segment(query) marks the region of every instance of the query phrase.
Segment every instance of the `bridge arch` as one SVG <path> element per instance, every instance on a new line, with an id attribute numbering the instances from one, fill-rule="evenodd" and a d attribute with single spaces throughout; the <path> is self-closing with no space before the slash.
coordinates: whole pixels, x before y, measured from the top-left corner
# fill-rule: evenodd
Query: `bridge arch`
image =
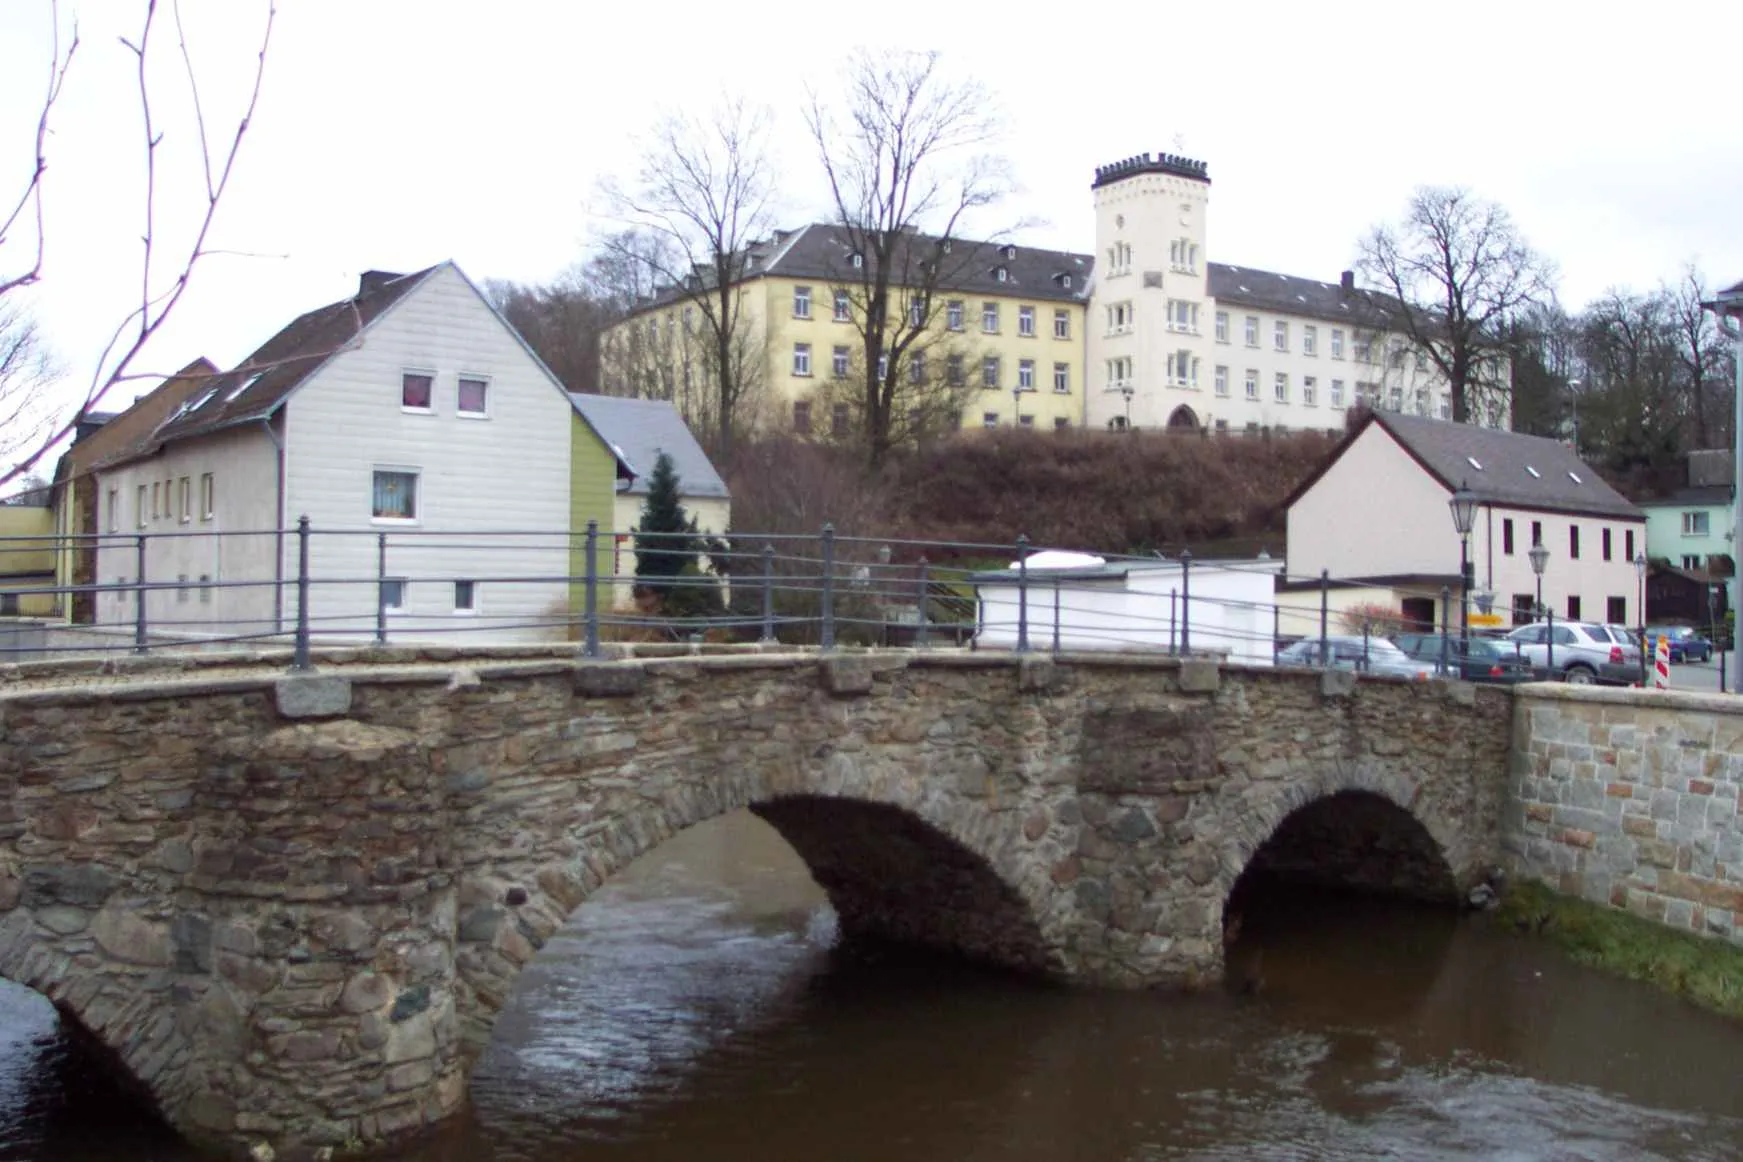
<path id="1" fill-rule="evenodd" d="M 1473 855 L 1455 824 L 1440 811 L 1424 809 L 1424 789 L 1409 771 L 1377 760 L 1354 762 L 1334 761 L 1303 773 L 1276 794 L 1255 802 L 1224 856 L 1220 883 L 1227 927 L 1238 892 L 1258 878 L 1274 875 L 1322 886 L 1337 886 L 1440 903 L 1456 903 L 1462 883 L 1475 875 Z"/>
<path id="2" fill-rule="evenodd" d="M 561 852 L 485 866 L 460 882 L 457 917 L 456 1005 L 465 1057 L 474 1061 L 488 1045 L 495 1021 L 521 972 L 543 946 L 610 877 L 680 832 L 743 807 L 769 823 L 795 851 L 830 899 L 844 936 L 865 936 L 932 948 L 980 962 L 1040 975 L 1062 975 L 1066 970 L 1042 876 L 1017 856 L 1017 837 L 975 801 L 935 793 L 936 781 L 926 776 L 900 778 L 838 753 L 806 773 L 783 761 L 751 771 L 722 770 L 660 800 L 637 801 L 586 834 L 570 835 Z"/>

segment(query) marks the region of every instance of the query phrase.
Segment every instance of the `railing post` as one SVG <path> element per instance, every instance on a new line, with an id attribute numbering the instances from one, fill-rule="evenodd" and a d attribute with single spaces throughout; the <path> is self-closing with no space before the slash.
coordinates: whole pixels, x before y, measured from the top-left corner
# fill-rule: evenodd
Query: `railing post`
<path id="1" fill-rule="evenodd" d="M 1443 586 L 1440 591 L 1441 605 L 1441 613 L 1439 639 L 1440 645 L 1440 666 L 1441 676 L 1445 677 L 1449 666 L 1450 606 L 1450 587 Z"/>
<path id="2" fill-rule="evenodd" d="M 821 533 L 821 554 L 823 571 L 821 601 L 820 645 L 824 651 L 833 650 L 835 645 L 834 592 L 835 531 L 832 524 L 826 522 Z"/>
<path id="3" fill-rule="evenodd" d="M 1190 632 L 1191 627 L 1190 606 L 1190 573 L 1192 558 L 1189 548 L 1181 551 L 1181 601 L 1180 652 L 1181 656 L 1190 657 L 1191 653 Z"/>
<path id="4" fill-rule="evenodd" d="M 375 644 L 384 646 L 387 641 L 387 608 L 385 592 L 387 559 L 388 533 L 378 533 L 377 556 L 377 591 Z"/>
<path id="5" fill-rule="evenodd" d="M 1553 647 L 1554 643 L 1554 616 L 1553 609 L 1546 609 L 1547 625 L 1545 638 L 1546 644 L 1546 656 L 1547 680 L 1553 681 L 1555 676 Z"/>
<path id="6" fill-rule="evenodd" d="M 1330 664 L 1329 645 L 1329 568 L 1322 568 L 1320 579 L 1320 649 L 1319 654 L 1322 666 L 1328 668 Z"/>
<path id="7" fill-rule="evenodd" d="M 1061 644 L 1061 585 L 1060 580 L 1056 574 L 1053 583 L 1053 616 L 1052 651 L 1055 655 L 1060 652 Z"/>
<path id="8" fill-rule="evenodd" d="M 1016 652 L 1027 652 L 1029 647 L 1027 608 L 1028 574 L 1026 559 L 1029 542 L 1027 536 L 1020 534 L 1016 541 L 1018 573 L 1018 611 Z"/>
<path id="9" fill-rule="evenodd" d="M 1170 656 L 1177 656 L 1178 589 L 1170 588 L 1170 617 L 1169 650 Z"/>
<path id="10" fill-rule="evenodd" d="M 134 654 L 145 654 L 149 652 L 148 636 L 146 574 L 147 562 L 147 534 L 140 534 L 136 536 L 135 629 Z"/>
<path id="11" fill-rule="evenodd" d="M 776 641 L 775 627 L 773 576 L 773 566 L 775 551 L 772 543 L 765 542 L 761 552 L 762 566 L 761 584 L 762 604 L 762 631 L 760 641 L 764 644 L 772 644 Z"/>
<path id="12" fill-rule="evenodd" d="M 310 519 L 306 514 L 299 517 L 297 528 L 298 553 L 297 590 L 298 606 L 293 655 L 292 669 L 296 671 L 306 671 L 312 668 L 310 657 L 309 565 L 310 535 Z"/>
<path id="13" fill-rule="evenodd" d="M 584 588 L 584 626 L 583 655 L 589 658 L 598 658 L 600 654 L 598 606 L 598 580 L 597 569 L 598 523 L 597 519 L 589 519 L 585 535 Z"/>
<path id="14" fill-rule="evenodd" d="M 916 647 L 923 650 L 928 646 L 929 619 L 927 611 L 929 592 L 929 561 L 923 553 L 917 560 L 918 591 Z"/>

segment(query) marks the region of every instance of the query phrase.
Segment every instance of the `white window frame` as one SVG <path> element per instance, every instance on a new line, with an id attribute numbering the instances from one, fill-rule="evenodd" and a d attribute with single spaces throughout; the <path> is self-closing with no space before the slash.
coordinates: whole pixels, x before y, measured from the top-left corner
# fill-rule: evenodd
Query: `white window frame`
<path id="1" fill-rule="evenodd" d="M 1340 360 L 1344 358 L 1344 331 L 1339 328 L 1332 328 L 1330 339 L 1330 352 L 1331 358 Z"/>
<path id="2" fill-rule="evenodd" d="M 836 322 L 851 322 L 852 314 L 851 293 L 845 288 L 835 288 L 833 292 L 832 305 L 832 319 Z"/>
<path id="3" fill-rule="evenodd" d="M 792 310 L 794 318 L 808 320 L 812 318 L 812 287 L 808 285 L 794 285 L 793 294 Z"/>
<path id="4" fill-rule="evenodd" d="M 415 526 L 420 524 L 424 498 L 421 487 L 421 468 L 405 465 L 379 464 L 372 467 L 370 507 L 372 524 L 392 526 Z M 412 479 L 411 513 L 410 517 L 376 515 L 374 502 L 378 476 L 383 474 L 408 476 Z"/>
<path id="5" fill-rule="evenodd" d="M 408 367 L 402 369 L 401 401 L 400 408 L 403 413 L 417 415 L 436 415 L 435 403 L 438 374 L 434 369 Z M 407 380 L 413 376 L 427 379 L 429 383 L 429 405 L 421 407 L 405 403 Z"/>
<path id="6" fill-rule="evenodd" d="M 1217 396 L 1227 398 L 1229 394 L 1229 368 L 1225 365 L 1216 365 L 1214 371 L 1214 391 Z"/>
<path id="7" fill-rule="evenodd" d="M 201 517 L 202 522 L 209 522 L 215 518 L 215 475 L 209 472 L 201 475 L 201 493 L 200 497 Z"/>
<path id="8" fill-rule="evenodd" d="M 1281 352 L 1289 352 L 1289 323 L 1285 320 L 1274 320 L 1274 350 Z"/>
<path id="9" fill-rule="evenodd" d="M 1229 341 L 1229 313 L 1225 311 L 1217 311 L 1215 318 L 1215 340 L 1226 345 Z"/>
<path id="10" fill-rule="evenodd" d="M 792 374 L 797 377 L 810 377 L 812 373 L 811 352 L 811 344 L 804 342 L 795 342 L 792 355 Z"/>
<path id="11" fill-rule="evenodd" d="M 1250 368 L 1245 370 L 1244 381 L 1244 393 L 1246 399 L 1255 401 L 1259 399 L 1259 370 Z"/>
<path id="12" fill-rule="evenodd" d="M 179 518 L 179 523 L 184 524 L 192 523 L 192 482 L 190 476 L 180 476 L 177 483 Z"/>
<path id="13" fill-rule="evenodd" d="M 1244 322 L 1244 338 L 1246 347 L 1256 349 L 1259 345 L 1259 328 L 1260 320 L 1258 316 L 1247 315 Z"/>
<path id="14" fill-rule="evenodd" d="M 1031 305 L 1020 305 L 1018 309 L 1018 336 L 1023 337 L 1035 337 L 1035 308 Z"/>
<path id="15" fill-rule="evenodd" d="M 946 326 L 948 331 L 959 332 L 964 330 L 965 307 L 963 300 L 948 300 L 947 304 L 946 317 Z"/>
<path id="16" fill-rule="evenodd" d="M 391 615 L 404 613 L 407 608 L 407 599 L 409 592 L 409 579 L 404 577 L 382 577 L 379 582 L 378 599 L 384 612 Z M 397 590 L 397 600 L 389 598 L 389 593 Z"/>
<path id="17" fill-rule="evenodd" d="M 1301 402 L 1303 406 L 1317 406 L 1317 376 L 1304 376 L 1302 380 L 1301 393 Z"/>
<path id="18" fill-rule="evenodd" d="M 1703 510 L 1691 510 L 1682 512 L 1682 535 L 1686 537 L 1702 537 L 1710 535 L 1710 521 L 1709 514 Z"/>
<path id="19" fill-rule="evenodd" d="M 119 517 L 119 490 L 115 488 L 107 489 L 108 511 L 107 532 L 114 533 L 118 531 Z"/>
<path id="20" fill-rule="evenodd" d="M 851 361 L 851 349 L 846 345 L 834 345 L 832 351 L 832 376 L 837 379 L 847 379 L 850 373 Z"/>
<path id="21" fill-rule="evenodd" d="M 147 527 L 146 484 L 137 485 L 136 516 L 137 527 L 142 529 Z M 151 515 L 155 516 L 155 505 Z M 155 482 L 152 487 L 156 487 Z"/>
<path id="22" fill-rule="evenodd" d="M 1302 351 L 1304 355 L 1317 357 L 1317 325 L 1304 324 L 1302 330 Z"/>
<path id="23" fill-rule="evenodd" d="M 1344 381 L 1340 379 L 1333 379 L 1330 383 L 1328 402 L 1332 407 L 1344 407 Z"/>
<path id="24" fill-rule="evenodd" d="M 1072 313 L 1067 309 L 1056 309 L 1054 313 L 1054 329 L 1053 333 L 1055 339 L 1068 340 L 1071 336 L 1070 318 Z"/>
<path id="25" fill-rule="evenodd" d="M 1055 362 L 1053 374 L 1053 391 L 1058 394 L 1070 394 L 1070 364 L 1065 362 Z"/>
<path id="26" fill-rule="evenodd" d="M 1274 402 L 1287 404 L 1291 402 L 1290 397 L 1290 387 L 1289 374 L 1285 372 L 1276 372 L 1274 376 L 1273 386 L 1274 390 Z"/>
<path id="27" fill-rule="evenodd" d="M 1017 390 L 1035 391 L 1035 361 L 1031 359 L 1019 359 Z"/>
<path id="28" fill-rule="evenodd" d="M 477 616 L 479 612 L 478 591 L 478 584 L 475 580 L 465 579 L 457 579 L 452 582 L 453 614 L 460 616 Z M 462 606 L 460 600 L 461 586 L 466 586 L 469 604 Z"/>
<path id="29" fill-rule="evenodd" d="M 478 420 L 490 418 L 490 411 L 492 392 L 492 380 L 490 376 L 467 372 L 462 372 L 456 376 L 456 416 L 463 419 Z M 461 386 L 466 383 L 476 383 L 482 385 L 484 406 L 482 411 L 465 409 L 461 404 Z"/>
<path id="30" fill-rule="evenodd" d="M 984 357 L 982 361 L 982 389 L 999 389 L 1002 376 L 1002 360 L 998 355 Z"/>
<path id="31" fill-rule="evenodd" d="M 998 334 L 1000 327 L 1000 311 L 998 302 L 983 302 L 981 327 L 984 334 Z"/>

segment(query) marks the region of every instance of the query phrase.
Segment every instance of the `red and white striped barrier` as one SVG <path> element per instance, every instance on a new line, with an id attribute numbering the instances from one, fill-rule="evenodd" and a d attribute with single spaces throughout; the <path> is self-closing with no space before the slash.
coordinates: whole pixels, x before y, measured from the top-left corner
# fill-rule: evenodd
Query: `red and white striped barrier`
<path id="1" fill-rule="evenodd" d="M 1656 638 L 1654 660 L 1653 689 L 1670 689 L 1670 646 L 1668 636 L 1661 635 Z"/>

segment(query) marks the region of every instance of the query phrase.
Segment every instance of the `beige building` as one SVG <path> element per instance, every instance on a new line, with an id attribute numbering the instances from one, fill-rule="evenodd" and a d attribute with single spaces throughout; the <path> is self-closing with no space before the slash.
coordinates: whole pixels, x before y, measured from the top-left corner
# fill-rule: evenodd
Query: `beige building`
<path id="1" fill-rule="evenodd" d="M 1092 187 L 1096 211 L 1096 276 L 1089 304 L 1086 359 L 1091 380 L 1086 396 L 1087 423 L 1097 427 L 1198 428 L 1226 433 L 1310 429 L 1341 431 L 1350 408 L 1357 404 L 1417 416 L 1451 418 L 1451 394 L 1432 362 L 1401 336 L 1385 332 L 1374 296 L 1356 288 L 1348 270 L 1335 283 L 1208 261 L 1210 183 L 1206 163 L 1178 156 L 1145 154 L 1098 168 Z M 1506 426 L 1503 414 L 1483 418 L 1490 426 Z"/>

